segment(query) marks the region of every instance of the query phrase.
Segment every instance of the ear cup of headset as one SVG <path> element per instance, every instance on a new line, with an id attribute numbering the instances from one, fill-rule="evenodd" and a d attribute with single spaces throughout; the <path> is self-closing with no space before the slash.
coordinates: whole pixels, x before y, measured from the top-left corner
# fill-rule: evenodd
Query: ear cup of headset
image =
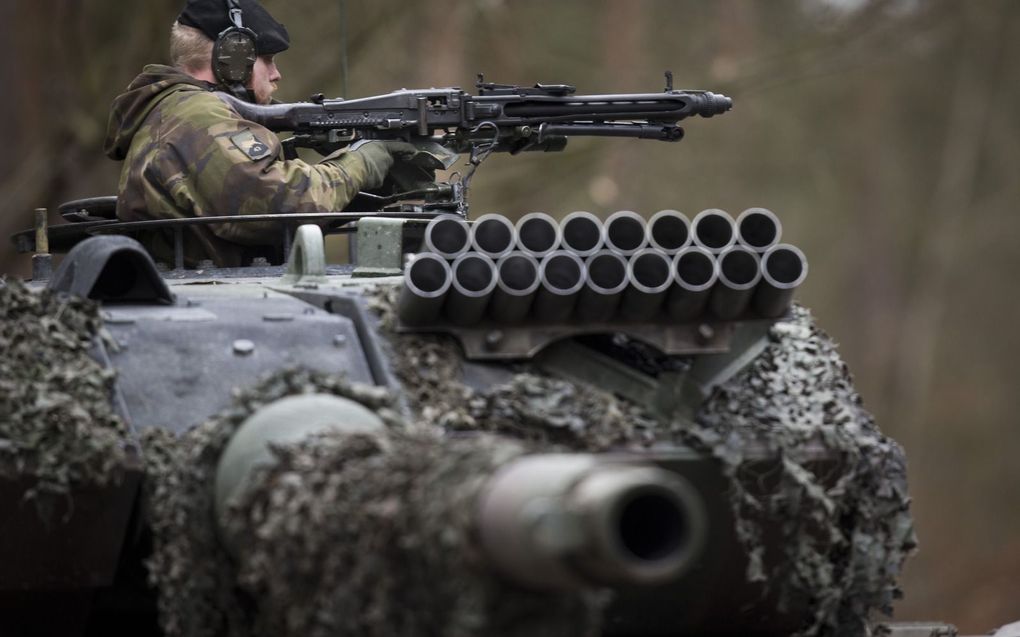
<path id="1" fill-rule="evenodd" d="M 257 58 L 256 35 L 252 30 L 242 27 L 235 26 L 227 29 L 220 33 L 215 43 L 213 53 L 213 71 L 218 82 L 227 86 L 240 85 L 246 85 L 251 78 L 255 62 Z"/>

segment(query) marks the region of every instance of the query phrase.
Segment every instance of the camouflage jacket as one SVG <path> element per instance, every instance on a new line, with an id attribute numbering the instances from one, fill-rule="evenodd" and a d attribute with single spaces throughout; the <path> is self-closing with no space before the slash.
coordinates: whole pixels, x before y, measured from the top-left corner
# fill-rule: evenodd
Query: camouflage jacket
<path id="1" fill-rule="evenodd" d="M 365 163 L 357 154 L 342 154 L 318 164 L 283 159 L 280 141 L 270 130 L 242 118 L 212 91 L 215 87 L 167 66 L 149 65 L 113 103 L 104 152 L 114 160 L 124 160 L 117 204 L 117 218 L 127 221 L 222 215 L 342 211 L 365 181 Z M 212 259 L 219 266 L 240 266 L 247 256 L 261 253 L 256 247 L 279 243 L 281 231 L 270 223 L 227 223 L 207 226 L 191 226 L 185 233 L 185 260 L 192 266 L 202 259 Z M 142 238 L 160 261 L 173 262 L 172 237 L 168 232 L 157 232 Z"/>

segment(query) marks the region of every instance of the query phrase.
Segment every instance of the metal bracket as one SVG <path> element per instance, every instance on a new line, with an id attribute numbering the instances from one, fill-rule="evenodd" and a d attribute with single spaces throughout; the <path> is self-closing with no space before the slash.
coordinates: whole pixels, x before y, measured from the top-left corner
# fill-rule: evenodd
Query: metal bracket
<path id="1" fill-rule="evenodd" d="M 682 386 L 682 375 L 674 372 L 665 373 L 659 378 L 652 377 L 616 360 L 605 354 L 572 341 L 563 341 L 547 347 L 536 359 L 539 366 L 556 375 L 604 389 L 642 405 L 646 405 L 654 412 L 663 417 L 671 415 L 679 407 L 680 395 L 676 390 Z"/>
<path id="2" fill-rule="evenodd" d="M 327 282 L 324 240 L 322 230 L 318 225 L 306 224 L 298 228 L 289 252 L 286 274 L 280 279 L 280 283 L 289 285 L 302 286 L 314 286 Z"/>
<path id="3" fill-rule="evenodd" d="M 729 324 L 732 330 L 728 338 L 728 350 L 717 353 L 702 350 L 694 353 L 703 354 L 693 358 L 690 367 L 683 371 L 664 372 L 655 377 L 645 374 L 602 353 L 571 341 L 563 341 L 547 347 L 536 359 L 539 365 L 553 373 L 604 388 L 610 388 L 615 393 L 643 405 L 663 418 L 677 417 L 691 419 L 698 408 L 714 389 L 741 371 L 763 352 L 768 344 L 768 333 L 773 321 L 749 321 L 738 324 Z"/>
<path id="4" fill-rule="evenodd" d="M 693 364 L 685 378 L 686 384 L 696 391 L 700 402 L 710 396 L 717 387 L 727 382 L 745 368 L 765 350 L 769 343 L 769 332 L 775 321 L 766 320 L 762 321 L 745 321 L 735 332 L 729 344 L 729 350 L 723 354 L 699 357 Z"/>
<path id="5" fill-rule="evenodd" d="M 468 360 L 513 360 L 530 359 L 552 343 L 571 337 L 593 334 L 619 333 L 647 343 L 667 355 L 681 355 L 719 353 L 729 351 L 731 339 L 739 323 L 689 323 L 683 324 L 645 323 L 529 324 L 508 325 L 489 322 L 467 327 L 458 327 L 446 323 L 411 327 L 399 324 L 396 331 L 404 333 L 446 333 L 458 338 Z"/>

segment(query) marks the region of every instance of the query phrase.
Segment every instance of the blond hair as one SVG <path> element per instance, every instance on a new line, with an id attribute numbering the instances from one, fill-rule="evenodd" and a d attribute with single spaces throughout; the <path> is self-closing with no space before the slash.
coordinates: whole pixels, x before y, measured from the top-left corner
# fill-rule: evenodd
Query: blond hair
<path id="1" fill-rule="evenodd" d="M 171 28 L 170 39 L 170 59 L 171 65 L 185 71 L 198 71 L 210 66 L 214 42 L 198 29 L 184 25 L 175 21 Z"/>

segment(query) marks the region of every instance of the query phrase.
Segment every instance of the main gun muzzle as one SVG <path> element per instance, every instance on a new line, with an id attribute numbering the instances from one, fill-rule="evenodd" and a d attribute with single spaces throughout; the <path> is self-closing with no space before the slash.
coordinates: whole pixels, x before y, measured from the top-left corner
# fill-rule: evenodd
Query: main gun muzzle
<path id="1" fill-rule="evenodd" d="M 707 534 L 706 514 L 700 496 L 682 477 L 650 465 L 606 460 L 593 455 L 549 454 L 521 457 L 501 469 L 489 482 L 480 502 L 479 525 L 483 553 L 504 576 L 522 586 L 542 590 L 559 590 L 593 586 L 657 585 L 677 578 L 699 557 Z"/>

